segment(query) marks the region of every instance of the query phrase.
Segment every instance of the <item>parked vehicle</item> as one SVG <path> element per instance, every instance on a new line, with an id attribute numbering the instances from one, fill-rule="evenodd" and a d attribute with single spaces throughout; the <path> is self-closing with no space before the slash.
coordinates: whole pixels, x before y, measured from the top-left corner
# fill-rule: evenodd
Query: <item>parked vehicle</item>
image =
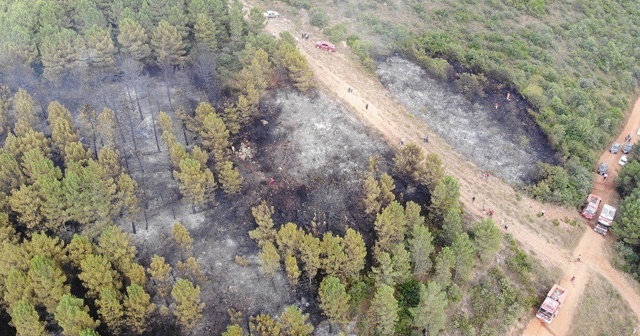
<path id="1" fill-rule="evenodd" d="M 605 204 L 599 217 L 596 225 L 594 229 L 597 232 L 605 236 L 610 229 L 617 210 L 616 208 L 610 205 Z"/>
<path id="2" fill-rule="evenodd" d="M 537 317 L 547 323 L 551 323 L 565 300 L 568 294 L 567 290 L 563 288 L 556 284 L 554 285 L 541 305 L 538 310 L 536 316 Z"/>
<path id="3" fill-rule="evenodd" d="M 316 47 L 322 50 L 330 51 L 331 52 L 335 52 L 336 50 L 336 46 L 331 43 L 327 41 L 319 41 L 317 42 L 316 43 Z"/>
<path id="4" fill-rule="evenodd" d="M 268 10 L 262 14 L 267 18 L 277 18 L 279 17 L 279 13 L 275 11 Z"/>
<path id="5" fill-rule="evenodd" d="M 593 194 L 590 194 L 588 198 L 587 203 L 584 208 L 582 212 L 582 215 L 587 219 L 593 219 L 598 210 L 599 206 L 601 202 L 601 197 L 598 196 Z"/>
<path id="6" fill-rule="evenodd" d="M 606 163 L 601 163 L 599 167 L 598 168 L 598 174 L 603 175 L 605 175 L 607 173 L 608 169 L 608 164 Z"/>
<path id="7" fill-rule="evenodd" d="M 623 147 L 622 152 L 625 154 L 629 154 L 633 146 L 633 144 L 629 143 L 628 143 Z"/>
<path id="8" fill-rule="evenodd" d="M 618 143 L 614 143 L 610 149 L 610 152 L 614 154 L 617 154 L 620 149 L 621 145 Z"/>
<path id="9" fill-rule="evenodd" d="M 623 155 L 619 161 L 618 162 L 619 165 L 623 166 L 627 164 L 628 163 L 628 159 L 627 155 Z"/>

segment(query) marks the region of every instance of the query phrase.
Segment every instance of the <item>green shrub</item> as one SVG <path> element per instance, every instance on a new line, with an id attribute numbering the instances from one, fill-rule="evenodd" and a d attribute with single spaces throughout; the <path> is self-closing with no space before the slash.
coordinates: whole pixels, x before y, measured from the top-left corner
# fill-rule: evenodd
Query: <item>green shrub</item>
<path id="1" fill-rule="evenodd" d="M 340 23 L 328 28 L 324 29 L 324 34 L 328 36 L 330 41 L 334 43 L 337 43 L 346 39 L 347 37 L 347 27 L 346 23 Z"/>
<path id="2" fill-rule="evenodd" d="M 327 13 L 322 10 L 321 8 L 316 7 L 312 8 L 311 8 L 309 12 L 310 16 L 310 24 L 313 26 L 321 28 L 325 28 L 328 24 L 330 19 Z"/>

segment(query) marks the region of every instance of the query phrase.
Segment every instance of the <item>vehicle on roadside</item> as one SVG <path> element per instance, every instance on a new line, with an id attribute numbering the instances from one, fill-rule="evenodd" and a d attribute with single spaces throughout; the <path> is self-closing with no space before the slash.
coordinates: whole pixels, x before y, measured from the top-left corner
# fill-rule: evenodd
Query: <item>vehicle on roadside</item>
<path id="1" fill-rule="evenodd" d="M 610 149 L 610 152 L 614 154 L 617 154 L 620 149 L 621 145 L 618 143 L 614 143 Z"/>
<path id="2" fill-rule="evenodd" d="M 627 164 L 628 163 L 628 159 L 627 155 L 623 155 L 619 161 L 618 162 L 619 165 L 623 166 Z"/>
<path id="3" fill-rule="evenodd" d="M 316 47 L 322 50 L 330 51 L 331 52 L 336 52 L 336 49 L 335 45 L 327 41 L 320 41 L 316 42 Z"/>
<path id="4" fill-rule="evenodd" d="M 601 163 L 599 167 L 598 168 L 598 174 L 603 175 L 605 175 L 607 173 L 608 169 L 608 164 L 606 163 Z"/>
<path id="5" fill-rule="evenodd" d="M 629 154 L 632 148 L 633 148 L 633 144 L 629 143 L 628 143 L 622 148 L 622 152 L 625 154 Z"/>
<path id="6" fill-rule="evenodd" d="M 598 210 L 599 206 L 601 202 L 601 197 L 598 196 L 593 194 L 590 194 L 588 198 L 587 203 L 584 208 L 582 212 L 583 217 L 587 219 L 593 219 Z"/>
<path id="7" fill-rule="evenodd" d="M 535 316 L 547 323 L 551 323 L 565 300 L 568 294 L 567 290 L 563 288 L 556 284 L 554 285 L 547 295 L 547 296 L 539 308 Z"/>
<path id="8" fill-rule="evenodd" d="M 275 11 L 268 10 L 262 14 L 267 18 L 277 18 L 279 17 L 279 13 Z"/>
<path id="9" fill-rule="evenodd" d="M 610 205 L 605 204 L 598 219 L 597 223 L 594 230 L 602 235 L 606 235 L 610 229 L 617 210 L 616 208 Z"/>

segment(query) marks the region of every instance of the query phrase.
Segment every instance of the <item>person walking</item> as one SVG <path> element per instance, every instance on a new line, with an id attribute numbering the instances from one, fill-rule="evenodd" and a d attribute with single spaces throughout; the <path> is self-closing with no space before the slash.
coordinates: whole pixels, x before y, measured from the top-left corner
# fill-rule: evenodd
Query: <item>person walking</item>
<path id="1" fill-rule="evenodd" d="M 369 104 L 367 103 L 366 102 L 365 109 L 368 110 L 368 108 Z"/>

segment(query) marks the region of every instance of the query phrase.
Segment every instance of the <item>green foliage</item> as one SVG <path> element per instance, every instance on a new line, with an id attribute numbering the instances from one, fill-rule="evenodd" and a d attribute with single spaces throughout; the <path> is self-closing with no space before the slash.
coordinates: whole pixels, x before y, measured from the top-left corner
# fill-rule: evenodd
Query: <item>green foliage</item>
<path id="1" fill-rule="evenodd" d="M 332 323 L 339 324 L 342 328 L 346 325 L 348 318 L 347 313 L 349 309 L 349 302 L 350 298 L 346 291 L 345 285 L 337 278 L 333 276 L 326 276 L 320 285 L 318 294 L 321 308 L 322 308 L 325 316 L 327 316 Z"/>
<path id="2" fill-rule="evenodd" d="M 174 313 L 182 327 L 186 330 L 193 330 L 201 320 L 202 316 L 202 311 L 205 307 L 205 303 L 201 303 L 200 294 L 200 286 L 194 286 L 189 280 L 183 279 L 178 279 L 172 290 L 171 294 L 176 303 L 176 307 Z"/>
<path id="3" fill-rule="evenodd" d="M 472 229 L 473 233 L 473 240 L 475 244 L 476 250 L 480 258 L 483 262 L 487 262 L 492 258 L 494 254 L 500 250 L 502 239 L 502 235 L 499 229 L 491 219 L 485 219 L 480 222 L 476 223 Z"/>
<path id="4" fill-rule="evenodd" d="M 252 214 L 258 226 L 257 228 L 249 232 L 249 236 L 253 239 L 257 241 L 258 245 L 263 246 L 267 243 L 270 242 L 274 243 L 276 238 L 276 231 L 274 228 L 274 223 L 272 217 L 274 212 L 274 208 L 267 203 L 264 199 L 258 206 L 252 208 Z"/>
<path id="5" fill-rule="evenodd" d="M 434 252 L 433 237 L 425 225 L 418 223 L 416 223 L 413 227 L 411 239 L 409 241 L 409 246 L 413 263 L 413 275 L 418 279 L 425 279 L 431 270 L 432 264 L 430 256 Z"/>
<path id="6" fill-rule="evenodd" d="M 424 284 L 420 284 L 419 293 L 419 303 L 411 311 L 414 317 L 414 327 L 428 335 L 436 335 L 445 328 L 447 319 L 447 309 L 448 301 L 446 297 L 446 293 L 442 291 L 442 287 L 438 283 L 431 281 L 425 286 Z"/>
<path id="7" fill-rule="evenodd" d="M 281 328 L 284 335 L 291 336 L 305 336 L 310 335 L 314 332 L 314 327 L 306 321 L 309 319 L 309 314 L 303 314 L 299 307 L 293 306 L 288 306 L 285 310 L 280 317 Z"/>
<path id="8" fill-rule="evenodd" d="M 13 324 L 17 331 L 17 335 L 32 336 L 43 336 L 47 335 L 44 324 L 40 322 L 38 313 L 33 304 L 26 300 L 23 299 L 17 302 L 11 312 L 11 319 Z"/>
<path id="9" fill-rule="evenodd" d="M 390 336 L 394 335 L 395 325 L 399 321 L 398 312 L 398 302 L 394 296 L 394 290 L 392 287 L 382 284 L 377 289 L 371 304 L 371 308 L 372 320 L 375 326 L 376 334 L 386 336 Z"/>
<path id="10" fill-rule="evenodd" d="M 310 22 L 311 25 L 320 28 L 324 28 L 328 25 L 329 21 L 329 16 L 326 12 L 321 9 L 317 7 L 314 7 L 309 10 Z"/>
<path id="11" fill-rule="evenodd" d="M 83 299 L 75 297 L 70 294 L 66 294 L 60 299 L 55 311 L 55 318 L 63 330 L 63 334 L 66 336 L 79 336 L 82 331 L 86 329 L 96 329 L 101 322 L 93 320 L 89 313 L 89 308 L 84 305 Z"/>
<path id="12" fill-rule="evenodd" d="M 347 23 L 341 23 L 324 29 L 323 31 L 326 36 L 328 36 L 329 40 L 334 43 L 338 43 L 338 42 L 346 40 L 348 32 L 348 28 L 346 24 Z"/>

